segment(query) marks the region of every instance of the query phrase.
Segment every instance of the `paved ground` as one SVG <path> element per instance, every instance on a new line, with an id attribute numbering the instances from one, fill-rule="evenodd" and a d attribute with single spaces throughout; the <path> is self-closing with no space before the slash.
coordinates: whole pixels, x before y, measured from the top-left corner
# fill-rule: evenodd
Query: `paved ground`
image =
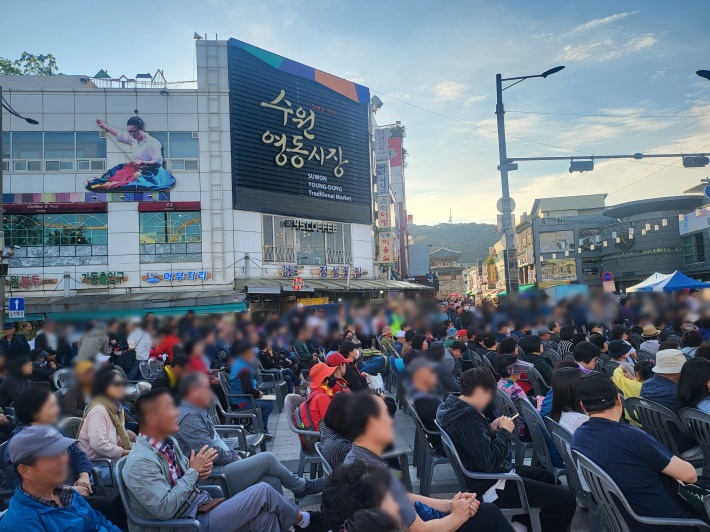
<path id="1" fill-rule="evenodd" d="M 275 454 L 278 459 L 290 470 L 297 472 L 300 449 L 298 438 L 289 428 L 285 412 L 279 413 L 274 410 L 269 421 L 269 427 L 275 439 L 267 444 L 267 449 Z M 453 496 L 459 489 L 453 470 L 449 465 L 443 465 L 435 468 L 432 484 L 432 497 L 445 498 Z M 395 419 L 398 448 L 406 450 L 409 456 L 409 462 L 411 467 L 415 432 L 413 420 L 407 415 L 398 410 Z M 579 507 L 572 528 L 573 532 L 588 530 L 588 514 L 584 508 Z M 315 510 L 319 508 L 320 496 L 312 496 L 301 502 L 301 506 L 305 509 Z M 409 468 L 415 494 L 419 492 L 419 484 L 414 466 Z M 286 496 L 292 497 L 289 491 Z"/>

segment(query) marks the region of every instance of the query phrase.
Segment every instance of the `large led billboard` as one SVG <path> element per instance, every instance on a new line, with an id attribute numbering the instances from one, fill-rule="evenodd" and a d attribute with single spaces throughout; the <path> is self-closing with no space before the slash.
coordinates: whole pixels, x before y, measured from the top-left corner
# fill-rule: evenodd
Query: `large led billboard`
<path id="1" fill-rule="evenodd" d="M 372 223 L 372 190 L 368 118 L 369 90 L 364 87 L 230 38 L 228 50 L 233 176 L 233 206 L 237 209 L 356 223 Z"/>

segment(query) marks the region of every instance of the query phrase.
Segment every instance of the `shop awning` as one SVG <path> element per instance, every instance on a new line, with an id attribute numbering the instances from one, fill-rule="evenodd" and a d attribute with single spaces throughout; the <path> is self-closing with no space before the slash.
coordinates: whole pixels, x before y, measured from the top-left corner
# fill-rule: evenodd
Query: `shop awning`
<path id="1" fill-rule="evenodd" d="M 519 288 L 519 293 L 523 293 L 536 288 L 536 285 L 532 284 L 529 284 L 525 285 L 521 285 Z M 506 290 L 503 291 L 499 293 L 498 292 L 498 297 L 502 297 L 506 296 L 507 292 Z"/>
<path id="2" fill-rule="evenodd" d="M 326 291 L 335 292 L 376 290 L 401 291 L 410 291 L 431 290 L 431 287 L 406 281 L 374 279 L 353 279 L 309 278 L 304 279 L 304 287 L 298 291 L 293 289 L 292 279 L 286 278 L 280 279 L 255 278 L 251 279 L 237 279 L 237 288 L 246 287 L 247 293 L 252 294 L 268 294 L 289 293 L 293 294 L 306 293 L 312 293 L 316 291 Z"/>
<path id="3" fill-rule="evenodd" d="M 111 294 L 94 293 L 90 294 L 82 293 L 67 297 L 60 296 L 48 297 L 25 297 L 25 305 L 28 319 L 41 319 L 43 313 L 57 320 L 111 319 L 142 314 L 149 312 L 159 315 L 177 315 L 193 309 L 198 314 L 241 311 L 246 309 L 244 294 L 231 290 L 179 290 L 168 292 L 156 292 L 145 290 L 135 293 Z"/>

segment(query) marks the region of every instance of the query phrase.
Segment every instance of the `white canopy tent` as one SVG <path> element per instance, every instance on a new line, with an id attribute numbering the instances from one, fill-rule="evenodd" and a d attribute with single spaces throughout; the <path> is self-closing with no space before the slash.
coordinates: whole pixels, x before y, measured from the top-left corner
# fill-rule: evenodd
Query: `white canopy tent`
<path id="1" fill-rule="evenodd" d="M 642 282 L 632 286 L 626 289 L 626 293 L 632 293 L 638 291 L 639 289 L 659 283 L 669 277 L 672 274 L 663 274 L 656 272 Z"/>

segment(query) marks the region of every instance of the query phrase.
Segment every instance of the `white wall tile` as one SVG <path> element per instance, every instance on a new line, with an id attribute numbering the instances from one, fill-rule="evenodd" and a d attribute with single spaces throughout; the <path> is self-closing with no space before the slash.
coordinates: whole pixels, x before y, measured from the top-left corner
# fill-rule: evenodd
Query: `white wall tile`
<path id="1" fill-rule="evenodd" d="M 74 104 L 76 113 L 82 113 L 95 114 L 99 117 L 106 115 L 106 94 L 102 91 L 100 91 L 95 94 L 83 92 L 77 93 L 74 94 L 75 103 Z"/>
<path id="2" fill-rule="evenodd" d="M 45 174 L 43 177 L 43 185 L 42 192 L 45 193 L 72 192 L 76 192 L 76 174 L 72 173 L 67 174 Z"/>

